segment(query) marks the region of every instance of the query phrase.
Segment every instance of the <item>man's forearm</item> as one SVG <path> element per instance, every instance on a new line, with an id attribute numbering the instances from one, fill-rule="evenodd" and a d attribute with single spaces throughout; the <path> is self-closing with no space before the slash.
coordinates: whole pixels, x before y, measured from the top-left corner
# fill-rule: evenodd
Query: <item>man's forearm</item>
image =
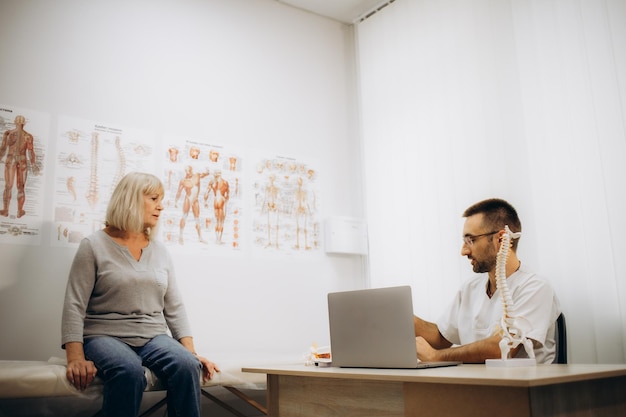
<path id="1" fill-rule="evenodd" d="M 415 337 L 420 336 L 424 338 L 431 346 L 437 349 L 447 348 L 451 346 L 452 344 L 442 336 L 436 324 L 426 321 L 414 315 L 414 321 Z"/>
<path id="2" fill-rule="evenodd" d="M 436 354 L 437 356 L 437 360 L 446 360 L 461 361 L 465 363 L 484 363 L 486 359 L 498 359 L 501 357 L 501 353 L 499 345 L 501 338 L 498 334 L 485 339 L 481 340 L 465 345 L 452 347 L 444 349 L 439 349 Z M 520 345 L 510 351 L 510 357 L 514 357 L 522 345 Z"/>

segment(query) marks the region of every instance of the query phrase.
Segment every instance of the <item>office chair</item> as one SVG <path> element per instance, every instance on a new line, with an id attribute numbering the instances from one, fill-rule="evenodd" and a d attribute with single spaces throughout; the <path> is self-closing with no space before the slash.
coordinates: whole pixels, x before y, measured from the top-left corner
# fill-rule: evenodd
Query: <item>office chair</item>
<path id="1" fill-rule="evenodd" d="M 567 340 L 566 323 L 565 318 L 562 312 L 558 317 L 556 321 L 556 355 L 555 359 L 553 363 L 562 364 L 567 364 Z"/>

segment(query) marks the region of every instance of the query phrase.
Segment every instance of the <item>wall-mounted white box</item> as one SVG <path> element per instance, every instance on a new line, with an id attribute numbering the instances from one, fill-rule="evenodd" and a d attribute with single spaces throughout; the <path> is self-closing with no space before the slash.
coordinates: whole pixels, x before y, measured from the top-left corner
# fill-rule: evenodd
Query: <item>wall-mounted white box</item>
<path id="1" fill-rule="evenodd" d="M 363 219 L 335 216 L 325 219 L 325 253 L 364 255 L 368 255 L 368 241 L 367 224 Z"/>

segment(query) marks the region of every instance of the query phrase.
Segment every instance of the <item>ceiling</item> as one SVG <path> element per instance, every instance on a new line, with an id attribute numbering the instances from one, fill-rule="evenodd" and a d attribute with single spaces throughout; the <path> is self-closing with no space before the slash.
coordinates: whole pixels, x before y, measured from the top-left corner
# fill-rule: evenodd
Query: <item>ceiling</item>
<path id="1" fill-rule="evenodd" d="M 360 17 L 373 10 L 378 6 L 387 3 L 391 1 L 377 0 L 276 0 L 279 2 L 326 17 L 348 24 L 351 24 Z"/>

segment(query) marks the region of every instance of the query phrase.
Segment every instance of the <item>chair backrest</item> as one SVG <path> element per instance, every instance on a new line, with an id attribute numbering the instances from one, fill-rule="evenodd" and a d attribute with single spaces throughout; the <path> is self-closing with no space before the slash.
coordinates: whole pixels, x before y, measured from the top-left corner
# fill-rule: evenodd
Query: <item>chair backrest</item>
<path id="1" fill-rule="evenodd" d="M 555 359 L 553 363 L 563 364 L 567 364 L 567 343 L 566 320 L 562 312 L 558 317 L 556 321 L 556 355 Z"/>

